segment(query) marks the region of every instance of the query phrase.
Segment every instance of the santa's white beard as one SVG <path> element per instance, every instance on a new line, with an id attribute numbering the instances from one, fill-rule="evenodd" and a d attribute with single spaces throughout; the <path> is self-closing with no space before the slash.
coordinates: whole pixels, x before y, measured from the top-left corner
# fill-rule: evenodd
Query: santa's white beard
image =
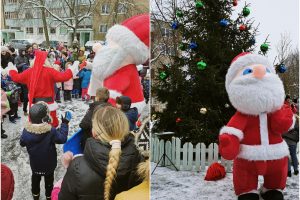
<path id="1" fill-rule="evenodd" d="M 108 46 L 105 46 L 101 48 L 101 49 L 95 56 L 93 62 L 92 72 L 95 77 L 99 80 L 102 81 L 106 78 L 113 74 L 116 71 L 122 67 L 121 65 L 127 56 L 127 55 L 122 48 L 112 48 Z"/>
<path id="2" fill-rule="evenodd" d="M 261 81 L 253 77 L 246 76 L 242 76 L 238 77 L 231 82 L 228 88 L 228 92 L 229 98 L 232 104 L 236 109 L 242 113 L 252 115 L 259 115 L 260 113 L 267 112 L 267 113 L 276 111 L 276 110 L 280 109 L 283 104 L 285 96 L 284 88 L 282 82 L 279 77 L 275 74 L 267 74 Z"/>

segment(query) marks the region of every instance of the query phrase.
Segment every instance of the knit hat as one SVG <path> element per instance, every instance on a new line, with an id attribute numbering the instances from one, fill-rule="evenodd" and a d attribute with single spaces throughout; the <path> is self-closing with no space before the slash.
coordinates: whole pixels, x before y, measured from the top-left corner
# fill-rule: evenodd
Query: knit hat
<path id="1" fill-rule="evenodd" d="M 5 46 L 1 46 L 1 52 L 5 52 L 9 51 L 8 47 Z"/>
<path id="2" fill-rule="evenodd" d="M 78 50 L 85 52 L 85 47 L 82 47 Z"/>
<path id="3" fill-rule="evenodd" d="M 47 104 L 43 102 L 38 102 L 31 107 L 29 111 L 29 116 L 32 123 L 33 124 L 39 124 L 47 122 L 50 122 L 51 120 L 49 116 L 49 110 Z"/>
<path id="4" fill-rule="evenodd" d="M 121 105 L 121 109 L 124 111 L 126 111 L 130 109 L 131 105 L 131 99 L 127 96 L 121 96 L 116 98 L 116 103 Z"/>
<path id="5" fill-rule="evenodd" d="M 4 200 L 11 200 L 13 196 L 14 188 L 14 177 L 12 172 L 6 165 L 2 164 L 1 165 L 1 199 Z"/>
<path id="6" fill-rule="evenodd" d="M 126 20 L 120 25 L 115 25 L 109 29 L 106 36 L 106 40 L 111 40 L 116 43 L 120 46 L 128 53 L 133 57 L 137 65 L 145 63 L 149 57 L 149 40 L 150 28 L 149 30 L 150 23 L 150 19 L 149 14 L 140 14 L 142 15 L 137 15 L 130 18 Z"/>
<path id="7" fill-rule="evenodd" d="M 239 70 L 248 65 L 257 64 L 261 64 L 267 67 L 272 73 L 276 73 L 275 70 L 274 66 L 271 65 L 266 57 L 261 55 L 253 54 L 249 52 L 242 52 L 233 59 L 226 75 L 226 80 L 225 84 L 227 92 L 228 91 L 229 85 L 232 81 L 236 75 Z"/>

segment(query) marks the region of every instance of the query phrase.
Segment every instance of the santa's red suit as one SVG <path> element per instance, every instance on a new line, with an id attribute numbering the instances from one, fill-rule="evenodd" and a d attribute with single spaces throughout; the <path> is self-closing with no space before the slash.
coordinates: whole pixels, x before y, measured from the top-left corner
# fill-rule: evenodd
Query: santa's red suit
<path id="1" fill-rule="evenodd" d="M 280 136 L 294 126 L 295 120 L 291 108 L 283 104 L 284 96 L 284 90 L 281 82 L 271 65 L 266 62 L 264 57 L 243 53 L 240 58 L 234 58 L 238 61 L 232 63 L 228 71 L 226 78 L 226 89 L 232 104 L 238 110 L 230 120 L 227 125 L 220 130 L 219 143 L 219 149 L 221 156 L 228 160 L 234 160 L 233 171 L 233 179 L 235 194 L 240 195 L 250 193 L 257 193 L 258 183 L 258 175 L 264 176 L 263 190 L 273 190 L 284 189 L 286 184 L 289 149 L 286 143 Z M 264 83 L 264 79 L 273 81 Z M 231 85 L 234 79 L 236 79 L 235 83 Z M 266 109 L 261 113 L 258 111 Z M 252 98 L 249 102 L 247 98 Z M 241 96 L 240 92 L 244 92 Z M 234 87 L 237 85 L 241 87 Z"/>
<path id="2" fill-rule="evenodd" d="M 45 101 L 48 105 L 52 119 L 51 126 L 57 127 L 59 123 L 56 114 L 56 110 L 58 106 L 54 99 L 55 95 L 54 88 L 54 84 L 57 82 L 63 82 L 68 80 L 74 76 L 70 68 L 64 72 L 59 72 L 52 68 L 43 66 L 47 57 L 47 52 L 43 51 L 35 51 L 35 59 L 33 67 L 19 74 L 14 70 L 9 70 L 9 74 L 14 82 L 20 83 L 22 84 L 26 84 L 29 90 L 29 105 L 30 107 L 35 103 L 39 101 Z"/>
<path id="3" fill-rule="evenodd" d="M 88 94 L 91 96 L 95 96 L 97 88 L 105 87 L 109 90 L 110 94 L 109 102 L 115 105 L 116 97 L 121 96 L 126 96 L 130 97 L 132 102 L 131 107 L 136 107 L 140 113 L 145 105 L 142 87 L 141 84 L 136 66 L 147 62 L 149 58 L 149 33 L 150 19 L 149 14 L 142 14 L 140 15 L 134 16 L 126 20 L 120 25 L 115 25 L 108 30 L 106 37 L 108 43 L 105 47 L 110 47 L 110 41 L 118 46 L 122 52 L 132 58 L 132 62 L 124 64 L 124 66 L 100 66 L 101 59 L 99 58 L 105 53 L 100 49 L 99 51 L 95 50 L 96 54 L 93 63 L 92 74 Z M 114 63 L 114 59 L 118 60 L 120 58 L 113 58 L 111 54 L 109 57 Z"/>

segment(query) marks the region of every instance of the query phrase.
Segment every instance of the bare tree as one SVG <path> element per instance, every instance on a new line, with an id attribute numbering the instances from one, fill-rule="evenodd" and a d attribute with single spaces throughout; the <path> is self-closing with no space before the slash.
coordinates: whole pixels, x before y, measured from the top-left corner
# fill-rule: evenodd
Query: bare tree
<path id="1" fill-rule="evenodd" d="M 279 63 L 284 63 L 288 57 L 291 53 L 292 44 L 291 46 L 292 41 L 290 37 L 290 34 L 286 33 L 282 34 L 281 35 L 281 41 L 280 39 L 279 43 L 276 48 L 277 48 L 277 57 L 279 61 Z"/>
<path id="2" fill-rule="evenodd" d="M 58 26 L 63 25 L 73 30 L 73 42 L 78 42 L 77 35 L 77 31 L 81 23 L 86 19 L 91 17 L 93 12 L 98 7 L 95 4 L 96 0 L 86 0 L 86 4 L 79 4 L 79 0 L 63 0 L 59 1 L 55 0 L 48 1 L 42 0 L 37 1 L 31 0 L 24 0 L 20 2 L 20 8 L 29 9 L 27 8 L 35 9 L 39 9 L 43 12 L 41 13 L 46 12 L 53 22 L 58 22 Z M 45 24 L 44 23 L 45 34 L 46 40 L 47 38 L 46 34 L 48 34 Z M 53 11 L 55 7 L 60 9 L 60 12 L 55 12 Z M 47 20 L 42 15 L 43 22 Z"/>

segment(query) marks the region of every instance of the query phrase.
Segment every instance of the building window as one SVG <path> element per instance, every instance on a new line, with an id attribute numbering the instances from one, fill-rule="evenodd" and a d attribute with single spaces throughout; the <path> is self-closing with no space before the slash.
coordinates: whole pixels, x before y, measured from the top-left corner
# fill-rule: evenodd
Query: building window
<path id="1" fill-rule="evenodd" d="M 60 27 L 60 35 L 66 35 L 67 33 L 67 28 L 65 27 Z"/>
<path id="2" fill-rule="evenodd" d="M 160 46 L 160 50 L 161 50 L 163 55 L 166 55 L 175 56 L 176 52 L 175 54 L 175 48 L 171 46 L 165 44 L 161 44 Z"/>
<path id="3" fill-rule="evenodd" d="M 110 12 L 110 5 L 108 4 L 103 4 L 101 10 L 101 14 L 109 14 Z"/>
<path id="4" fill-rule="evenodd" d="M 38 30 L 38 34 L 43 34 L 44 30 L 43 32 L 43 27 L 39 27 Z"/>
<path id="5" fill-rule="evenodd" d="M 55 34 L 56 32 L 56 28 L 50 28 L 50 32 L 51 34 Z"/>
<path id="6" fill-rule="evenodd" d="M 26 27 L 26 34 L 33 34 L 33 27 Z"/>
<path id="7" fill-rule="evenodd" d="M 101 24 L 100 27 L 100 32 L 102 33 L 106 33 L 107 31 L 107 27 L 108 29 L 107 24 Z"/>
<path id="8" fill-rule="evenodd" d="M 10 29 L 22 30 L 21 29 L 20 27 L 10 27 Z"/>
<path id="9" fill-rule="evenodd" d="M 172 30 L 171 29 L 163 28 L 161 30 L 163 38 L 164 37 L 170 37 L 171 35 Z"/>
<path id="10" fill-rule="evenodd" d="M 122 4 L 118 4 L 118 14 L 125 14 L 126 12 L 126 7 L 124 3 Z"/>
<path id="11" fill-rule="evenodd" d="M 32 19 L 33 17 L 33 16 L 32 12 L 28 11 L 25 13 L 25 19 Z"/>
<path id="12" fill-rule="evenodd" d="M 8 19 L 17 19 L 18 17 L 18 13 L 16 12 L 4 12 L 5 18 Z"/>
<path id="13" fill-rule="evenodd" d="M 17 3 L 19 1 L 17 0 L 9 0 L 6 2 L 11 3 Z"/>

